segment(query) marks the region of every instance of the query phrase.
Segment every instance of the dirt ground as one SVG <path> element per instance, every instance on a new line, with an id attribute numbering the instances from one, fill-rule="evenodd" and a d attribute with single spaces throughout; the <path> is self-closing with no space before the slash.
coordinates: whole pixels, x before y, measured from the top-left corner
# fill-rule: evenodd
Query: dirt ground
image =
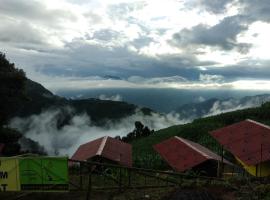
<path id="1" fill-rule="evenodd" d="M 192 200 L 196 199 L 207 200 L 235 200 L 233 193 L 226 191 L 222 191 L 222 189 L 217 188 L 197 190 L 193 189 L 165 188 L 160 188 L 158 189 L 136 190 L 128 190 L 123 192 L 115 191 L 102 191 L 98 192 L 96 191 L 91 193 L 89 200 L 145 200 Z M 0 192 L 0 200 L 18 200 L 16 199 L 25 200 L 87 200 L 87 192 L 78 192 L 72 191 L 70 192 L 45 192 L 23 193 L 8 193 Z"/>

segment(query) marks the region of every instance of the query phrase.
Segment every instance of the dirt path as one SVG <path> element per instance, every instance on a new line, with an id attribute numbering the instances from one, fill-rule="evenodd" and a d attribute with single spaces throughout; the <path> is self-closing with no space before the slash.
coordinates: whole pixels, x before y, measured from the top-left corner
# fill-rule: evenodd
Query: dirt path
<path id="1" fill-rule="evenodd" d="M 170 196 L 163 200 L 219 200 L 219 198 L 213 196 L 213 195 L 206 191 L 187 190 L 185 190 L 179 189 L 171 194 Z"/>

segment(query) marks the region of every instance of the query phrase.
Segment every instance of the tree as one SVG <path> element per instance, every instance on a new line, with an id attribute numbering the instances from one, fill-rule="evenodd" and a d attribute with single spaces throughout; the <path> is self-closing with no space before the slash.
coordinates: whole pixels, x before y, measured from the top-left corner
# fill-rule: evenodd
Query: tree
<path id="1" fill-rule="evenodd" d="M 15 67 L 14 63 L 10 63 L 6 58 L 5 54 L 4 54 L 0 52 L 0 125 L 6 124 L 9 118 L 10 114 L 15 112 L 19 105 L 20 100 L 21 100 L 25 97 L 24 92 L 26 77 L 24 71 L 20 69 L 15 68 Z"/>
<path id="2" fill-rule="evenodd" d="M 122 141 L 126 142 L 130 142 L 135 139 L 148 136 L 154 133 L 154 130 L 150 130 L 148 127 L 143 125 L 140 121 L 136 121 L 135 124 L 135 129 L 131 132 L 126 135 L 127 136 L 122 137 Z"/>
<path id="3" fill-rule="evenodd" d="M 10 115 L 15 112 L 19 105 L 19 102 L 25 97 L 24 93 L 24 89 L 26 80 L 25 74 L 22 70 L 15 68 L 15 65 L 7 60 L 5 54 L 0 52 L 0 143 L 6 144 L 3 151 L 4 155 L 10 156 L 18 154 L 20 151 L 20 146 L 18 140 L 22 137 L 21 133 L 15 130 L 9 128 L 5 126 L 8 122 Z"/>

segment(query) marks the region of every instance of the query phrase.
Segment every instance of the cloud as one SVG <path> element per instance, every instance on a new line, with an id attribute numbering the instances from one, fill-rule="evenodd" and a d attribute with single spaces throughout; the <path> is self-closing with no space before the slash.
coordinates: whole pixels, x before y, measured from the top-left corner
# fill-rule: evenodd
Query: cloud
<path id="1" fill-rule="evenodd" d="M 245 97 L 241 99 L 229 98 L 231 99 L 223 100 L 219 100 L 215 101 L 209 111 L 205 116 L 211 116 L 219 114 L 247 108 L 256 107 L 261 106 L 263 102 L 264 103 L 270 101 L 270 96 L 268 95 L 259 95 L 257 96 L 249 97 Z"/>
<path id="2" fill-rule="evenodd" d="M 210 0 L 212 1 L 204 0 L 199 0 L 194 2 L 193 1 L 193 6 L 201 7 L 205 9 L 210 12 L 211 12 L 215 14 L 225 13 L 227 9 L 227 6 L 232 3 L 236 1 L 234 0 Z"/>
<path id="3" fill-rule="evenodd" d="M 200 103 L 205 101 L 206 99 L 204 97 L 200 96 L 194 101 L 196 102 L 200 102 Z"/>
<path id="4" fill-rule="evenodd" d="M 84 1 L 64 0 L 58 1 L 48 0 L 44 1 L 36 0 L 2 0 L 0 7 L 1 22 L 0 27 L 0 42 L 1 50 L 19 67 L 25 70 L 29 78 L 39 81 L 44 79 L 36 75 L 47 76 L 51 78 L 81 79 L 81 83 L 86 82 L 85 77 L 103 76 L 107 75 L 120 77 L 126 79 L 137 76 L 151 79 L 155 78 L 179 76 L 189 81 L 198 82 L 203 69 L 207 70 L 208 75 L 222 75 L 227 82 L 250 78 L 265 79 L 268 72 L 268 66 L 264 60 L 268 60 L 267 48 L 269 17 L 269 5 L 267 0 L 256 1 L 246 0 L 215 0 L 211 1 L 201 0 L 185 0 L 181 1 L 175 0 L 164 1 L 144 0 L 137 1 L 125 0 L 102 0 Z M 106 85 L 110 82 L 105 81 L 96 85 Z M 259 21 L 264 21 L 264 25 L 258 26 Z M 125 84 L 126 80 L 117 83 Z M 51 84 L 44 81 L 42 84 Z"/>
<path id="5" fill-rule="evenodd" d="M 14 17 L 15 18 L 19 17 L 25 20 L 38 21 L 47 25 L 53 26 L 54 25 L 58 22 L 57 25 L 59 25 L 58 23 L 63 22 L 66 20 L 77 21 L 77 17 L 73 13 L 71 10 L 67 9 L 67 7 L 49 8 L 48 5 L 50 5 L 43 2 L 45 1 L 39 1 L 19 0 L 21 1 L 15 0 L 1 0 L 0 10 L 1 15 L 9 15 Z"/>
<path id="6" fill-rule="evenodd" d="M 53 48 L 54 44 L 53 45 L 49 39 L 48 41 L 48 38 L 44 30 L 38 28 L 33 25 L 32 24 L 25 21 L 24 22 L 20 21 L 15 21 L 11 19 L 5 18 L 7 17 L 2 17 L 1 19 L 0 30 L 0 39 L 1 49 L 5 49 L 5 46 L 7 46 L 6 50 L 14 48 L 17 49 L 25 51 L 32 50 L 36 50 L 41 52 L 44 51 L 48 51 L 48 50 Z"/>
<path id="7" fill-rule="evenodd" d="M 248 96 L 241 98 L 235 98 L 219 99 L 213 98 L 205 100 L 201 102 L 198 101 L 192 104 L 185 105 L 177 109 L 177 111 L 183 119 L 188 119 L 193 120 L 197 118 L 199 118 L 217 115 L 222 113 L 231 112 L 237 110 L 261 106 L 263 103 L 268 102 L 270 101 L 270 95 L 268 94 L 264 94 L 262 95 L 252 96 Z"/>
<path id="8" fill-rule="evenodd" d="M 104 95 L 106 94 L 101 94 L 101 96 L 100 94 L 98 98 L 101 100 L 105 100 L 116 101 L 123 101 L 123 100 L 122 96 L 118 94 L 110 96 Z"/>
<path id="9" fill-rule="evenodd" d="M 251 44 L 245 43 L 237 43 L 237 36 L 243 31 L 247 30 L 248 26 L 243 22 L 241 17 L 237 15 L 238 16 L 233 16 L 224 18 L 221 22 L 213 26 L 209 26 L 202 24 L 196 26 L 191 29 L 186 29 L 182 30 L 178 33 L 175 33 L 173 36 L 172 44 L 177 45 L 180 47 L 187 46 L 193 46 L 191 47 L 198 45 L 194 48 L 199 48 L 200 45 L 218 47 L 224 50 L 228 51 L 236 48 L 240 52 L 246 53 L 251 46 Z"/>
<path id="10" fill-rule="evenodd" d="M 262 21 L 269 22 L 270 18 L 270 8 L 269 1 L 267 0 L 239 0 L 243 7 L 243 11 L 242 11 L 249 19 L 253 21 L 257 21 L 261 20 Z"/>
<path id="11" fill-rule="evenodd" d="M 113 137 L 117 135 L 123 136 L 133 130 L 135 121 L 140 121 L 151 129 L 158 130 L 169 126 L 188 122 L 179 119 L 179 115 L 171 113 L 167 115 L 161 115 L 154 112 L 147 116 L 138 111 L 133 115 L 124 118 L 117 122 L 108 121 L 103 127 L 94 126 L 91 122 L 91 118 L 86 114 L 82 114 L 73 116 L 68 125 L 66 125 L 59 129 L 57 127 L 57 121 L 65 112 L 72 113 L 72 109 L 67 107 L 64 111 L 63 109 L 49 110 L 45 111 L 38 115 L 33 115 L 27 118 L 15 118 L 11 121 L 10 126 L 17 129 L 23 133 L 25 137 L 29 138 L 37 142 L 44 147 L 47 152 L 51 155 L 53 155 L 57 152 L 61 155 L 67 155 L 71 156 L 80 145 L 94 139 L 107 135 Z"/>
<path id="12" fill-rule="evenodd" d="M 216 82 L 220 82 L 224 81 L 224 77 L 220 75 L 214 75 L 204 74 L 200 74 L 199 79 L 201 81 L 207 83 Z"/>
<path id="13" fill-rule="evenodd" d="M 95 32 L 94 33 L 92 37 L 92 39 L 95 39 L 107 42 L 113 40 L 115 40 L 119 38 L 119 33 L 116 31 L 108 29 L 101 29 L 103 30 L 99 30 Z"/>
<path id="14" fill-rule="evenodd" d="M 139 84 L 159 85 L 172 83 L 183 82 L 187 82 L 187 78 L 186 80 L 185 78 L 180 76 L 162 77 L 146 78 L 138 76 L 132 76 L 127 79 L 127 80 L 132 83 Z"/>
<path id="15" fill-rule="evenodd" d="M 137 1 L 133 2 L 123 2 L 110 5 L 109 4 L 108 11 L 109 16 L 113 18 L 114 19 L 121 19 L 126 18 L 132 16 L 133 13 L 139 10 L 142 10 L 147 4 L 147 2 L 145 1 Z"/>

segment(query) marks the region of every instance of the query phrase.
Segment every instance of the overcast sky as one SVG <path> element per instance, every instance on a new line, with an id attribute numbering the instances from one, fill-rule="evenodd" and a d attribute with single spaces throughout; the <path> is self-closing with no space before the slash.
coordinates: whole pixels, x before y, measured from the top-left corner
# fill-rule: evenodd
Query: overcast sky
<path id="1" fill-rule="evenodd" d="M 60 89 L 74 89 L 124 87 L 138 88 L 142 87 L 206 89 L 216 89 L 223 88 L 264 90 L 270 88 L 270 56 L 269 52 L 270 38 L 270 4 L 268 0 L 121 0 L 0 0 L 0 50 L 18 67 L 24 69 L 28 77 L 43 84 L 43 85 L 56 92 Z"/>

